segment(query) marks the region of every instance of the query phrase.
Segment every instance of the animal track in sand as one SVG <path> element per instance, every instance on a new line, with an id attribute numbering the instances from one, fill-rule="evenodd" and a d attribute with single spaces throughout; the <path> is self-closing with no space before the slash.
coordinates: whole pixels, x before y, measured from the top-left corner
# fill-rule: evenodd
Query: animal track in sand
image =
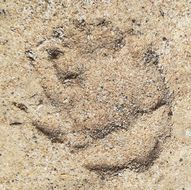
<path id="1" fill-rule="evenodd" d="M 35 68 L 42 77 L 41 84 L 45 93 L 52 105 L 60 109 L 60 120 L 58 120 L 44 115 L 40 120 L 34 122 L 35 126 L 54 141 L 66 144 L 77 155 L 82 158 L 82 165 L 91 171 L 99 173 L 113 173 L 126 168 L 139 172 L 144 171 L 150 167 L 161 151 L 165 138 L 170 135 L 171 113 L 169 92 L 162 72 L 159 68 L 159 56 L 154 50 L 150 49 L 144 51 L 137 56 L 134 55 L 133 51 L 129 51 L 125 44 L 125 37 L 123 33 L 120 29 L 113 27 L 111 22 L 105 20 L 101 20 L 90 23 L 83 21 L 74 21 L 70 31 L 66 31 L 61 27 L 54 28 L 52 35 L 46 43 L 36 49 L 37 57 L 33 62 Z"/>

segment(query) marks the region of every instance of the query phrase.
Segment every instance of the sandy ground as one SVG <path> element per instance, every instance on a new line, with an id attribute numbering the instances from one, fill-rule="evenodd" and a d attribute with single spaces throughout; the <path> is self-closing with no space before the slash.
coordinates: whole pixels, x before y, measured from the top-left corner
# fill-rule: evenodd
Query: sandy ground
<path id="1" fill-rule="evenodd" d="M 186 0 L 174 1 L 153 1 L 147 0 L 141 1 L 109 0 L 101 1 L 85 0 L 81 1 L 41 0 L 34 0 L 12 1 L 0 0 L 0 7 L 0 114 L 0 190 L 28 189 L 63 190 L 75 190 L 79 189 L 90 190 L 106 189 L 111 190 L 143 189 L 160 190 L 191 190 L 191 185 L 191 68 L 191 18 L 191 2 Z"/>

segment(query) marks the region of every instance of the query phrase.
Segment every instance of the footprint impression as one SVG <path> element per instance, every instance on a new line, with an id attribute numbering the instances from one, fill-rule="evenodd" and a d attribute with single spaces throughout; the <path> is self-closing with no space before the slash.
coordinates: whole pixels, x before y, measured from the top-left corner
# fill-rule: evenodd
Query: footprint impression
<path id="1" fill-rule="evenodd" d="M 41 77 L 41 84 L 45 94 L 50 101 L 51 105 L 59 109 L 60 111 L 59 119 L 49 116 L 44 115 L 38 121 L 34 121 L 34 125 L 54 142 L 66 144 L 74 154 L 82 158 L 82 165 L 89 170 L 99 173 L 113 173 L 127 168 L 137 172 L 142 172 L 148 169 L 159 155 L 165 140 L 170 134 L 171 119 L 170 100 L 169 93 L 162 70 L 158 67 L 159 61 L 159 57 L 155 51 L 151 49 L 144 50 L 136 56 L 134 52 L 128 50 L 128 38 L 120 29 L 113 26 L 111 22 L 102 19 L 89 23 L 83 20 L 79 21 L 74 21 L 68 30 L 63 27 L 54 28 L 51 36 L 47 37 L 47 39 L 34 50 L 38 55 L 33 61 L 34 67 Z"/>

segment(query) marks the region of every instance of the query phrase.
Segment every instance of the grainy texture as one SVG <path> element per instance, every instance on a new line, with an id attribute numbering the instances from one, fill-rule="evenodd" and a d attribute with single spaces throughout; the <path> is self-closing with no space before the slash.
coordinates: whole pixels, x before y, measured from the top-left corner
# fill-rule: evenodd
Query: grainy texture
<path id="1" fill-rule="evenodd" d="M 191 189 L 191 170 L 190 166 L 191 146 L 191 122 L 190 118 L 191 102 L 191 87 L 190 83 L 191 75 L 191 57 L 190 53 L 191 43 L 191 23 L 190 14 L 191 2 L 187 1 L 107 1 L 61 1 L 57 0 L 37 1 L 5 1 L 0 2 L 0 52 L 1 70 L 0 87 L 1 91 L 0 100 L 0 119 L 1 123 L 0 140 L 0 189 L 87 189 L 163 189 Z"/>

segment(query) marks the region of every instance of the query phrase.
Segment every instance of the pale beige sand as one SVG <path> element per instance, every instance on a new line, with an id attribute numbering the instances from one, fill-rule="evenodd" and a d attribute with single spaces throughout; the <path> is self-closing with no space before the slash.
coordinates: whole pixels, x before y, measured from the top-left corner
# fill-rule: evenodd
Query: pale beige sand
<path id="1" fill-rule="evenodd" d="M 5 1 L 0 2 L 0 65 L 1 69 L 0 86 L 1 91 L 0 98 L 0 128 L 0 189 L 43 189 L 47 190 L 56 189 L 62 190 L 75 189 L 109 189 L 136 189 L 187 190 L 191 189 L 191 85 L 191 53 L 191 21 L 190 17 L 191 3 L 187 1 L 117 1 L 59 1 L 55 0 L 37 1 Z"/>

